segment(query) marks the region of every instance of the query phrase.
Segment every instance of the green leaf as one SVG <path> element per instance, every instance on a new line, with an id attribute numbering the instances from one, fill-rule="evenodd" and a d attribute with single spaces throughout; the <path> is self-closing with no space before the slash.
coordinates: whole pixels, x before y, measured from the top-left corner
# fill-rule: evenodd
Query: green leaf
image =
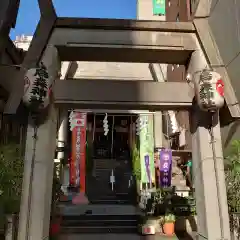
<path id="1" fill-rule="evenodd" d="M 23 159 L 20 153 L 18 144 L 9 144 L 0 146 L 0 188 L 2 192 L 0 196 L 0 203 L 3 208 L 5 213 L 14 213 L 19 211 L 20 202 L 21 194 L 21 189 L 23 173 L 23 168 L 24 166 Z"/>
<path id="2" fill-rule="evenodd" d="M 141 180 L 141 169 L 140 154 L 138 149 L 136 145 L 136 143 L 133 147 L 132 151 L 132 155 L 133 169 L 133 173 L 136 179 L 137 180 Z"/>

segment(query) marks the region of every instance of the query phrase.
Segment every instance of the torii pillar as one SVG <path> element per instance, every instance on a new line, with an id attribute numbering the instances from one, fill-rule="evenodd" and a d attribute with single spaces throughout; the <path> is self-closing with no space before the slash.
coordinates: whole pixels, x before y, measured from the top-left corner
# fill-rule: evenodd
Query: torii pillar
<path id="1" fill-rule="evenodd" d="M 34 128 L 29 122 L 27 133 L 24 167 L 23 187 L 20 211 L 18 235 L 18 240 L 39 240 L 48 239 L 49 231 L 49 224 L 51 208 L 54 159 L 56 145 L 57 123 L 57 113 L 53 103 L 51 103 L 49 109 L 48 115 L 44 123 L 38 127 L 37 132 L 35 132 Z M 49 75 L 57 77 L 60 69 L 60 62 L 58 57 L 58 53 L 56 48 L 52 46 L 48 46 L 43 55 L 42 61 L 49 71 Z M 33 140 L 35 136 L 37 140 Z"/>
<path id="2" fill-rule="evenodd" d="M 214 240 L 230 240 L 230 233 L 228 209 L 226 191 L 224 169 L 221 136 L 218 112 L 213 115 L 213 121 L 212 136 L 209 131 L 209 113 L 203 112 L 196 106 L 193 106 L 193 110 L 191 116 L 192 149 L 193 167 L 193 173 L 196 197 L 197 218 L 198 234 L 198 239 L 201 240 L 205 239 Z M 198 71 L 202 70 L 208 66 L 206 59 L 202 51 L 198 50 L 193 53 L 189 64 L 188 73 L 193 74 Z M 214 141 L 211 140 L 213 136 Z"/>

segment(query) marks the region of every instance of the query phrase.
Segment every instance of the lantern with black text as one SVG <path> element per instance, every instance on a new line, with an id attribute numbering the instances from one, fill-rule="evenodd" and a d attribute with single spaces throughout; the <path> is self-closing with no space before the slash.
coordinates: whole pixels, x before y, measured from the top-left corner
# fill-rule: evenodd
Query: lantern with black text
<path id="1" fill-rule="evenodd" d="M 46 67 L 42 62 L 39 66 L 40 67 L 33 68 L 28 70 L 24 78 L 24 94 L 22 99 L 25 105 L 29 107 L 33 110 L 38 111 L 44 109 L 49 105 L 51 92 L 51 88 L 53 83 L 53 79 L 49 74 Z"/>
<path id="2" fill-rule="evenodd" d="M 194 77 L 194 81 L 196 98 L 198 104 L 202 111 L 215 111 L 223 107 L 224 103 L 224 84 L 222 80 L 221 75 L 216 72 L 209 70 L 205 70 L 195 73 Z"/>

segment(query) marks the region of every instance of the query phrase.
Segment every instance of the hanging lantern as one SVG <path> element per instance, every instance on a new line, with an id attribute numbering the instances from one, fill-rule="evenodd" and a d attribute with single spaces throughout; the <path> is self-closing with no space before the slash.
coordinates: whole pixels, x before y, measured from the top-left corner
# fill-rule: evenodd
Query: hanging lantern
<path id="1" fill-rule="evenodd" d="M 30 110 L 37 111 L 42 110 L 46 108 L 49 105 L 52 87 L 54 79 L 53 78 L 49 76 L 46 66 L 42 63 L 40 63 L 39 67 L 30 69 L 27 72 L 24 78 L 24 94 L 22 99 L 25 105 L 32 109 Z"/>
<path id="2" fill-rule="evenodd" d="M 194 78 L 194 82 L 196 98 L 198 104 L 202 111 L 215 111 L 223 107 L 224 103 L 224 84 L 222 80 L 221 75 L 216 72 L 209 70 L 205 70 L 195 73 Z"/>

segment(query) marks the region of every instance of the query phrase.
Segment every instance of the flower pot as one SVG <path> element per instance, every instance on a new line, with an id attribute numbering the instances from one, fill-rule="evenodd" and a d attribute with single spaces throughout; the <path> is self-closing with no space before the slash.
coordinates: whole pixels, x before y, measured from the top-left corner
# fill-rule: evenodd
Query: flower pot
<path id="1" fill-rule="evenodd" d="M 175 225 L 174 222 L 165 222 L 163 225 L 163 230 L 164 234 L 166 234 L 168 236 L 172 236 L 174 233 L 174 229 Z"/>
<path id="2" fill-rule="evenodd" d="M 141 234 L 144 235 L 154 235 L 156 232 L 156 227 L 155 229 L 156 224 L 156 220 L 151 218 L 149 218 L 145 219 L 145 220 L 141 227 Z"/>

